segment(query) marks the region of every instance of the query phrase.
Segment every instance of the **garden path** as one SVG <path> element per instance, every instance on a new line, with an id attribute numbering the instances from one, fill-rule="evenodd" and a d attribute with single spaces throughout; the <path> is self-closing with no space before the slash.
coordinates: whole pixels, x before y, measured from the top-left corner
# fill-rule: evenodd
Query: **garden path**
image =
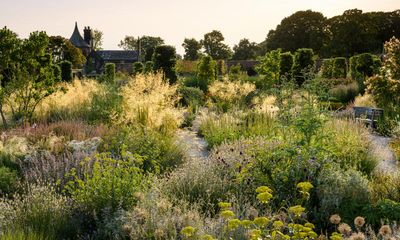
<path id="1" fill-rule="evenodd" d="M 377 170 L 387 173 L 396 173 L 398 170 L 398 166 L 395 154 L 394 153 L 390 146 L 390 142 L 392 139 L 388 137 L 385 137 L 374 134 L 371 134 L 370 137 L 372 144 L 372 153 L 376 156 L 379 161 L 377 168 Z"/>
<path id="2" fill-rule="evenodd" d="M 177 132 L 177 142 L 183 146 L 188 156 L 191 160 L 199 159 L 202 160 L 206 160 L 208 156 L 207 142 L 202 138 L 198 136 L 197 132 L 191 129 L 186 128 L 184 129 L 179 129 Z"/>

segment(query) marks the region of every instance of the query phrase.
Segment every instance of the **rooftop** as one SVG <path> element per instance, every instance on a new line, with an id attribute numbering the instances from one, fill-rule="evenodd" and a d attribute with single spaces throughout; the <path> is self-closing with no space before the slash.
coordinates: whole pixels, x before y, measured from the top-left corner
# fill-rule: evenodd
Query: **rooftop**
<path id="1" fill-rule="evenodd" d="M 70 42 L 75 46 L 79 48 L 85 47 L 89 48 L 90 47 L 88 43 L 84 40 L 80 33 L 76 21 L 75 26 L 75 28 L 73 33 L 70 39 Z"/>

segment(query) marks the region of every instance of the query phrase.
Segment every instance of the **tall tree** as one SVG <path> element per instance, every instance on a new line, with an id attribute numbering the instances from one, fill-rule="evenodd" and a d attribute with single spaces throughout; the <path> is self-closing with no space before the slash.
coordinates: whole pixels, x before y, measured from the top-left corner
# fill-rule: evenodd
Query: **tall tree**
<path id="1" fill-rule="evenodd" d="M 212 57 L 212 58 L 217 60 L 230 58 L 232 54 L 232 52 L 228 45 L 227 46 L 224 42 L 223 44 L 224 38 L 221 32 L 216 30 L 213 30 L 213 31 L 204 35 L 204 39 L 200 41 L 205 50 L 205 53 Z"/>
<path id="2" fill-rule="evenodd" d="M 93 49 L 97 51 L 97 50 L 101 50 L 102 49 L 103 41 L 103 32 L 97 29 L 96 28 L 93 32 Z"/>
<path id="3" fill-rule="evenodd" d="M 281 48 L 283 52 L 284 51 L 289 51 L 293 52 L 300 48 L 311 48 L 319 53 L 323 45 L 324 35 L 324 30 L 326 19 L 321 13 L 309 10 L 305 11 L 299 11 L 295 13 L 288 17 L 284 18 L 275 30 L 271 30 L 268 34 L 267 41 L 267 46 L 269 50 Z"/>
<path id="4" fill-rule="evenodd" d="M 234 53 L 233 54 L 232 59 L 235 60 L 254 60 L 257 56 L 258 51 L 259 53 L 259 48 L 258 44 L 254 42 L 250 42 L 248 39 L 244 38 L 239 41 L 238 45 L 235 45 L 233 48 Z"/>
<path id="5" fill-rule="evenodd" d="M 188 60 L 193 61 L 198 60 L 201 56 L 200 49 L 201 51 L 202 45 L 200 42 L 193 38 L 185 38 L 183 43 L 182 46 L 185 49 L 184 60 Z"/>
<path id="6" fill-rule="evenodd" d="M 127 36 L 122 40 L 121 40 L 119 45 L 118 46 L 126 50 L 139 50 L 139 44 L 140 46 L 140 50 L 142 59 L 140 60 L 147 61 L 151 61 L 153 56 L 154 50 L 157 46 L 164 44 L 164 40 L 163 39 L 159 37 L 147 36 L 143 36 L 139 38 L 136 38 L 131 36 Z"/>
<path id="7" fill-rule="evenodd" d="M 49 52 L 52 56 L 53 63 L 57 63 L 57 64 L 63 61 L 68 61 L 72 63 L 75 68 L 81 67 L 85 64 L 86 60 L 86 59 L 81 50 L 73 45 L 70 41 L 60 36 L 53 36 L 49 37 L 49 43 L 47 48 L 48 54 Z"/>

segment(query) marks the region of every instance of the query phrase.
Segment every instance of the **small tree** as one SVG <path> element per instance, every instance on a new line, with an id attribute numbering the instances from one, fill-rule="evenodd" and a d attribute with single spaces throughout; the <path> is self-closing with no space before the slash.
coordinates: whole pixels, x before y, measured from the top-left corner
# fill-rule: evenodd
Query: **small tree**
<path id="1" fill-rule="evenodd" d="M 114 82 L 115 78 L 116 70 L 115 64 L 113 63 L 106 63 L 105 66 L 105 79 L 106 81 L 112 83 L 110 82 Z"/>
<path id="2" fill-rule="evenodd" d="M 274 84 L 275 84 L 279 83 L 280 77 L 280 71 L 281 53 L 279 48 L 278 50 L 274 50 L 269 52 L 263 57 L 259 58 L 260 64 L 256 66 L 256 71 L 263 76 L 263 84 L 262 88 L 266 88 L 270 87 Z"/>
<path id="3" fill-rule="evenodd" d="M 297 50 L 295 54 L 294 59 L 293 69 L 292 69 L 294 77 L 298 85 L 301 86 L 304 82 L 306 77 L 305 73 L 311 71 L 314 66 L 315 62 L 314 63 L 313 57 L 314 53 L 312 49 L 306 48 L 302 48 Z"/>
<path id="4" fill-rule="evenodd" d="M 59 65 L 52 65 L 53 73 L 55 80 L 55 81 L 59 82 L 62 81 L 62 73 L 61 69 Z"/>
<path id="5" fill-rule="evenodd" d="M 164 45 L 160 45 L 162 46 L 157 46 L 154 52 L 153 59 L 154 66 L 154 70 L 162 70 L 165 75 L 165 76 L 169 81 L 172 84 L 176 82 L 177 81 L 177 77 L 175 69 L 176 61 L 176 51 L 174 47 L 172 46 Z"/>
<path id="6" fill-rule="evenodd" d="M 133 66 L 133 75 L 135 76 L 139 74 L 143 73 L 144 69 L 144 67 L 142 63 L 140 62 L 134 62 L 132 68 Z"/>
<path id="7" fill-rule="evenodd" d="M 217 75 L 222 76 L 226 74 L 226 64 L 224 60 L 218 60 L 217 63 Z"/>
<path id="8" fill-rule="evenodd" d="M 144 73 L 147 74 L 152 72 L 153 70 L 154 65 L 152 61 L 147 61 L 146 63 L 145 61 L 144 68 Z"/>
<path id="9" fill-rule="evenodd" d="M 400 78 L 400 40 L 393 37 L 390 41 L 385 43 L 385 49 L 386 53 L 387 53 L 380 72 L 378 75 L 371 77 L 367 80 L 368 90 L 372 95 L 374 99 L 378 105 L 386 110 L 391 114 L 395 113 L 400 111 Z"/>
<path id="10" fill-rule="evenodd" d="M 198 87 L 205 92 L 208 90 L 208 86 L 216 79 L 216 62 L 209 56 L 203 56 L 201 60 L 198 65 L 197 72 L 198 83 Z"/>
<path id="11" fill-rule="evenodd" d="M 72 73 L 72 63 L 68 61 L 64 61 L 60 63 L 61 71 L 61 77 L 62 81 L 71 82 L 73 78 Z"/>
<path id="12" fill-rule="evenodd" d="M 280 58 L 280 77 L 284 76 L 287 78 L 291 78 L 291 73 L 293 65 L 294 59 L 293 54 L 292 54 L 289 52 L 284 52 L 286 53 L 281 53 Z"/>
<path id="13" fill-rule="evenodd" d="M 333 74 L 333 59 L 323 59 L 321 69 L 321 74 L 323 78 L 328 78 L 328 79 L 332 78 Z"/>
<path id="14" fill-rule="evenodd" d="M 346 59 L 343 57 L 338 57 L 333 60 L 332 77 L 335 78 L 346 78 L 347 76 L 347 70 Z"/>

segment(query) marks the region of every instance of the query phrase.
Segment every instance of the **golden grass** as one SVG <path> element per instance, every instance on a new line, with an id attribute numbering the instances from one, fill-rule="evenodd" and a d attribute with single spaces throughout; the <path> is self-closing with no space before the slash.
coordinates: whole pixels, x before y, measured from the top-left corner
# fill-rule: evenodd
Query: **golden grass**
<path id="1" fill-rule="evenodd" d="M 367 93 L 363 94 L 365 95 L 359 95 L 355 98 L 354 105 L 354 106 L 365 107 L 376 107 L 376 104 L 373 99 L 371 95 Z"/>
<path id="2" fill-rule="evenodd" d="M 124 101 L 125 120 L 142 123 L 151 128 L 160 128 L 165 124 L 178 126 L 183 122 L 183 110 L 175 107 L 179 100 L 179 97 L 177 93 L 177 85 L 169 85 L 169 83 L 163 80 L 162 74 L 158 73 L 157 74 L 143 75 L 139 75 L 129 80 L 128 84 L 122 87 L 121 91 Z"/>
<path id="3" fill-rule="evenodd" d="M 239 101 L 250 93 L 256 89 L 255 85 L 250 83 L 243 83 L 227 81 L 217 81 L 212 84 L 209 88 L 209 93 L 210 95 L 218 100 L 234 103 Z"/>

